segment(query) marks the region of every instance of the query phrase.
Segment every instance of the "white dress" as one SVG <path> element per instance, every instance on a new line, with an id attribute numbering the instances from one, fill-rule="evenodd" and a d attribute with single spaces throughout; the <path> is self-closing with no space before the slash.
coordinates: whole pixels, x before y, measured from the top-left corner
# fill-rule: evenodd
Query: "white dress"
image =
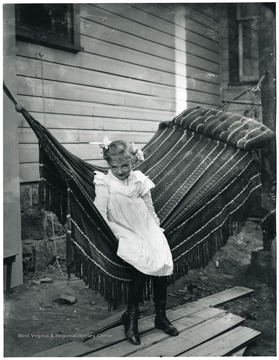
<path id="1" fill-rule="evenodd" d="M 96 195 L 94 203 L 97 208 L 104 218 L 119 241 L 118 246 L 117 255 L 141 272 L 148 275 L 159 276 L 171 275 L 173 271 L 173 264 L 171 252 L 166 238 L 160 226 L 159 219 L 156 214 L 153 205 L 150 190 L 155 186 L 153 182 L 140 171 L 136 170 L 131 172 L 128 178 L 124 180 L 120 180 L 109 171 L 107 175 L 97 171 L 94 179 Z"/>

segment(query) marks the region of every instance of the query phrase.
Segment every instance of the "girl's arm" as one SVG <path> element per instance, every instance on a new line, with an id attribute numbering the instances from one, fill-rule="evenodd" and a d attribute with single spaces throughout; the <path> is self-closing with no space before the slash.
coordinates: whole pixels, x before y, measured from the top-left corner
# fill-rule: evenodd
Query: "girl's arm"
<path id="1" fill-rule="evenodd" d="M 149 191 L 144 195 L 143 194 L 142 198 L 146 205 L 149 211 L 155 222 L 159 227 L 160 225 L 160 221 L 155 211 L 150 191 Z"/>
<path id="2" fill-rule="evenodd" d="M 95 190 L 96 196 L 94 202 L 94 204 L 113 232 L 118 239 L 119 237 L 119 225 L 116 224 L 109 220 L 108 219 L 107 211 L 108 209 L 108 203 L 109 195 L 108 188 L 104 185 L 96 185 L 95 183 Z"/>

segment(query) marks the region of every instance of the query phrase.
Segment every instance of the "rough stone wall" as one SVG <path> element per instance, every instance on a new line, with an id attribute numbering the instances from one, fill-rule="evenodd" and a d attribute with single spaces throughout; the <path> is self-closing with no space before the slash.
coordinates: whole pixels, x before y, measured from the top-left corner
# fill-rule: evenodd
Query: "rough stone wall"
<path id="1" fill-rule="evenodd" d="M 21 184 L 20 191 L 21 208 L 22 236 L 23 266 L 24 272 L 27 273 L 37 271 L 42 271 L 46 270 L 48 266 L 53 265 L 57 256 L 62 262 L 65 258 L 66 250 L 66 229 L 58 221 L 56 216 L 52 213 L 48 212 L 41 208 L 38 202 L 38 183 L 29 183 L 27 184 Z"/>

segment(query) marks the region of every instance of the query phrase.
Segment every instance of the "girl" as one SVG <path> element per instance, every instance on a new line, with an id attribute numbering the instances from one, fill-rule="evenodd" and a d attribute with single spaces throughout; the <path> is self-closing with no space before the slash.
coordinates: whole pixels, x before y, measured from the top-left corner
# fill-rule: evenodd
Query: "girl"
<path id="1" fill-rule="evenodd" d="M 118 140 L 103 146 L 104 159 L 108 162 L 110 169 L 107 175 L 97 171 L 94 178 L 96 197 L 94 203 L 116 236 L 119 241 L 117 255 L 132 266 L 132 277 L 130 285 L 127 311 L 122 316 L 121 321 L 124 326 L 127 339 L 133 344 L 138 345 L 140 341 L 138 330 L 138 307 L 141 302 L 145 276 L 151 276 L 153 281 L 154 299 L 156 313 L 155 320 L 155 327 L 162 330 L 172 336 L 177 336 L 179 332 L 166 317 L 167 276 L 173 273 L 173 263 L 170 249 L 153 206 L 150 190 L 155 186 L 153 182 L 139 170 L 133 171 L 132 167 L 137 161 L 138 150 L 126 142 Z"/>

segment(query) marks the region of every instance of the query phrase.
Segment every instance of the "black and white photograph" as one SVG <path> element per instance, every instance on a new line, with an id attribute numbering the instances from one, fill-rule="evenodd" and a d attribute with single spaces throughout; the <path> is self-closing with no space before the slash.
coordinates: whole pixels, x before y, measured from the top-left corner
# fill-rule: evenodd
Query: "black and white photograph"
<path id="1" fill-rule="evenodd" d="M 2 3 L 3 75 L 2 110 L 3 162 L 3 357 L 153 357 L 276 357 L 276 303 L 277 299 L 276 234 L 276 2 L 117 2 L 14 2 L 8 0 Z"/>

